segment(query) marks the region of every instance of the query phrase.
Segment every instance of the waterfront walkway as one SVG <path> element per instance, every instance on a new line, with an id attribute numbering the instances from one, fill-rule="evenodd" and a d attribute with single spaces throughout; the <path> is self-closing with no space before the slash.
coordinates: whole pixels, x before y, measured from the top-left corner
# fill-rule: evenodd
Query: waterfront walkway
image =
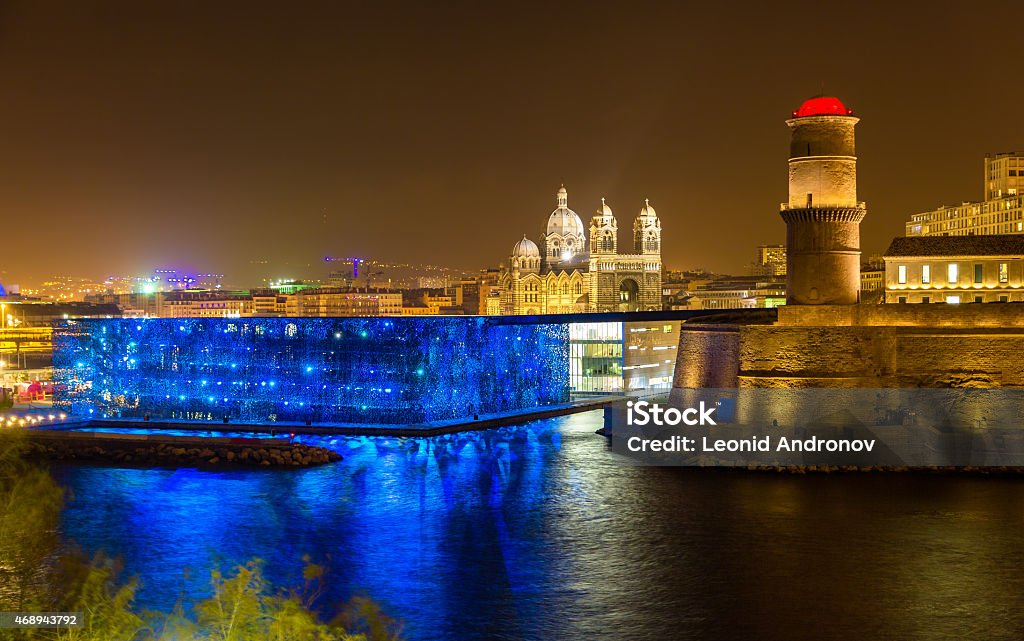
<path id="1" fill-rule="evenodd" d="M 493 414 L 481 414 L 477 418 L 469 417 L 413 424 L 313 423 L 309 425 L 297 422 L 238 422 L 220 423 L 174 419 L 145 419 L 133 418 L 69 420 L 57 429 L 110 428 L 221 432 L 243 432 L 268 433 L 277 435 L 300 434 L 374 436 L 430 436 L 467 431 L 482 430 L 603 408 L 624 400 L 623 396 L 616 395 L 581 399 L 562 404 Z"/>

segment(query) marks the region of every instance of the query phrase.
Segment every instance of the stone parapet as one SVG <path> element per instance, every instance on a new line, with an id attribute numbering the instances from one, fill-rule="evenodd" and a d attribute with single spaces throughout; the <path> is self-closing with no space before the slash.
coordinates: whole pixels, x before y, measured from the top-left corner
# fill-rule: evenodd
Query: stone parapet
<path id="1" fill-rule="evenodd" d="M 897 326 L 946 328 L 953 327 L 1024 328 L 1024 303 L 947 304 L 937 303 L 933 304 L 833 305 L 803 306 L 797 305 L 780 307 L 778 311 L 778 326 Z"/>

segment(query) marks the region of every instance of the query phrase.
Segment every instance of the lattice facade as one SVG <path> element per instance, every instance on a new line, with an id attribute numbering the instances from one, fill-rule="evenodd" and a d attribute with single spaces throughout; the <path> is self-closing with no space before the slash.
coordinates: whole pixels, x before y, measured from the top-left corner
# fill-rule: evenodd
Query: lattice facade
<path id="1" fill-rule="evenodd" d="M 566 402 L 569 394 L 569 337 L 565 324 L 526 325 L 496 324 L 482 318 L 339 318 L 191 319 L 118 319 L 67 320 L 54 330 L 55 405 L 75 416 L 152 418 L 212 421 L 283 422 L 407 424 L 529 408 Z"/>

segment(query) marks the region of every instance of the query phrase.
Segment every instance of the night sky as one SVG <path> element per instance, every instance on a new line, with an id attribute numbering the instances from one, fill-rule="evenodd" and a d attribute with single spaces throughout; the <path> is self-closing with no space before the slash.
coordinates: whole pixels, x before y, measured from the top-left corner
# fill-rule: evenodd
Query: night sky
<path id="1" fill-rule="evenodd" d="M 865 254 L 881 252 L 911 213 L 981 197 L 983 155 L 1024 148 L 1024 45 L 1018 38 L 1023 3 L 835 3 L 570 3 L 425 2 L 421 3 L 189 3 L 5 2 L 0 7 L 0 281 L 27 283 L 58 272 L 93 277 L 173 266 L 225 272 L 230 284 L 248 284 L 261 275 L 281 276 L 326 254 L 441 264 L 472 269 L 497 265 L 521 235 L 540 236 L 561 181 L 568 187 L 569 205 L 587 221 L 604 195 L 620 220 L 620 243 L 631 243 L 632 219 L 647 196 L 663 219 L 666 267 L 743 272 L 757 245 L 785 239 L 777 204 L 786 198 L 787 117 L 804 99 L 821 91 L 838 96 L 858 114 L 859 195 L 869 205 L 863 232 Z"/>

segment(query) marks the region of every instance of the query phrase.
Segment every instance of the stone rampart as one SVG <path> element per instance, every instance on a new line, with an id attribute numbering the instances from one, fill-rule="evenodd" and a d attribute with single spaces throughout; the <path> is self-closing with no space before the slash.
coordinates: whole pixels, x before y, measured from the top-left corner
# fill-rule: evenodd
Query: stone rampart
<path id="1" fill-rule="evenodd" d="M 1024 387 L 1024 306 L 1010 303 L 978 305 L 905 305 L 791 306 L 780 308 L 777 325 L 682 325 L 676 370 L 675 387 Z"/>

